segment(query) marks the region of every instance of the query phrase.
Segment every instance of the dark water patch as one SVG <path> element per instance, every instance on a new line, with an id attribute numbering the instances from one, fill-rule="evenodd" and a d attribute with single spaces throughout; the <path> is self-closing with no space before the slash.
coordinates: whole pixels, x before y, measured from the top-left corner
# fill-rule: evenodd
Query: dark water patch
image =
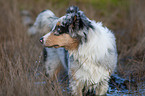
<path id="1" fill-rule="evenodd" d="M 106 95 L 109 96 L 145 96 L 145 82 L 140 82 L 140 84 L 136 82 L 136 81 L 132 79 L 132 80 L 125 79 L 120 77 L 120 76 L 117 75 L 119 74 L 113 74 L 111 77 L 110 81 L 109 82 L 109 87 L 108 91 Z"/>
<path id="2" fill-rule="evenodd" d="M 133 79 L 131 80 L 125 79 L 121 77 L 117 74 L 113 74 L 111 77 L 110 81 L 109 82 L 109 88 L 107 92 L 106 96 L 145 96 L 145 82 L 142 82 L 138 83 L 134 80 Z M 68 82 L 69 80 L 67 74 L 64 75 L 66 76 L 62 75 L 64 77 L 60 77 L 58 81 L 62 91 L 64 93 L 70 94 L 69 82 Z M 46 85 L 47 79 L 46 81 L 44 80 L 42 81 L 34 82 L 35 85 Z M 83 96 L 96 96 L 93 93 L 95 92 L 89 92 L 85 95 Z M 38 73 L 34 75 L 36 75 L 36 78 L 40 76 L 41 74 Z M 53 81 L 52 84 L 53 86 Z"/>

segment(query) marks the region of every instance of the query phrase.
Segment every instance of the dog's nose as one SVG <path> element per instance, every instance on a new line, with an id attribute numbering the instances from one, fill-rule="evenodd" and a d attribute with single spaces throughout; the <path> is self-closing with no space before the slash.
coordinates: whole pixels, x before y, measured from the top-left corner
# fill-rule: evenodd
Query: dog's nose
<path id="1" fill-rule="evenodd" d="M 43 45 L 43 37 L 42 38 L 41 36 L 40 41 Z"/>

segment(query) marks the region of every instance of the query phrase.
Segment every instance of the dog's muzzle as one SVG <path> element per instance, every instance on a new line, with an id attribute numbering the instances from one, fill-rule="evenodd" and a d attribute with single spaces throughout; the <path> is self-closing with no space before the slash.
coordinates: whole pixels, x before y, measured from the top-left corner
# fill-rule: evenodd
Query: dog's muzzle
<path id="1" fill-rule="evenodd" d="M 44 42 L 43 37 L 41 37 L 40 40 L 40 41 L 43 45 Z"/>

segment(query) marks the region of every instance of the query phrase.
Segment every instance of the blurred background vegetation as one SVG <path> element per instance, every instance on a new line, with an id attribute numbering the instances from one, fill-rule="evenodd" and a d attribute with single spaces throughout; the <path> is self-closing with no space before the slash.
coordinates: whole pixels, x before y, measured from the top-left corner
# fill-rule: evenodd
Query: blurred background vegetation
<path id="1" fill-rule="evenodd" d="M 69 6 L 74 5 L 79 6 L 80 10 L 84 11 L 85 15 L 92 20 L 101 21 L 106 26 L 113 31 L 116 37 L 118 53 L 118 65 L 116 73 L 123 78 L 130 80 L 134 80 L 135 85 L 130 83 L 132 82 L 127 83 L 127 87 L 129 90 L 133 90 L 133 94 L 142 95 L 142 92 L 138 91 L 141 89 L 145 90 L 145 84 L 144 86 L 145 80 L 145 0 L 0 0 L 0 59 L 0 96 L 43 96 L 47 95 L 54 96 L 61 96 L 69 94 L 69 93 L 61 91 L 61 87 L 56 83 L 55 85 L 51 85 L 48 77 L 44 75 L 45 72 L 43 67 L 43 63 L 41 62 L 42 56 L 42 47 L 40 43 L 39 44 L 39 39 L 42 35 L 32 37 L 28 36 L 27 31 L 27 27 L 22 24 L 22 20 L 21 11 L 25 10 L 29 11 L 31 16 L 34 21 L 36 17 L 41 11 L 46 9 L 50 9 L 59 17 L 64 15 L 66 10 Z M 37 82 L 41 82 L 41 84 L 34 84 Z M 42 81 L 49 81 L 43 84 Z"/>

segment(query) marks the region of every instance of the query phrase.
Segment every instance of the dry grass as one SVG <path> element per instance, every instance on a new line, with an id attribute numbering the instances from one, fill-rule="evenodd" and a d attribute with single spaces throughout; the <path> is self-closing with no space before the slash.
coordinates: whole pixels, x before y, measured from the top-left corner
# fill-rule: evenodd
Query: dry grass
<path id="1" fill-rule="evenodd" d="M 127 23 L 127 25 L 125 26 L 122 31 L 124 31 L 122 37 L 120 34 L 116 36 L 119 38 L 118 42 L 119 59 L 119 66 L 123 66 L 117 68 L 120 69 L 122 68 L 122 72 L 123 71 L 125 76 L 130 74 L 133 77 L 135 77 L 134 79 L 140 78 L 140 79 L 144 80 L 145 78 L 145 17 L 144 19 L 145 14 L 142 9 L 144 9 L 145 7 L 144 5 L 145 3 L 143 0 L 136 1 L 134 0 L 135 1 L 131 3 L 129 11 L 128 18 L 125 19 Z M 121 72 L 120 72 L 121 75 L 123 73 Z M 123 30 L 125 29 L 126 27 L 126 30 Z M 128 71 L 127 72 L 127 73 L 124 72 Z M 128 72 L 129 74 L 127 74 Z"/>
<path id="2" fill-rule="evenodd" d="M 27 36 L 26 28 L 22 25 L 20 13 L 20 11 L 18 7 L 18 2 L 15 0 L 12 1 L 10 0 L 8 2 L 4 1 L 0 1 L 0 3 L 3 7 L 1 8 L 0 23 L 0 28 L 1 32 L 0 37 L 0 64 L 0 95 L 3 96 L 23 96 L 21 95 L 28 96 L 42 96 L 47 95 L 54 96 L 58 95 L 63 96 L 60 94 L 62 94 L 59 87 L 53 87 L 50 83 L 50 82 L 49 78 L 45 77 L 44 73 L 41 67 L 43 66 L 41 62 L 42 52 L 42 48 L 40 43 L 39 45 L 39 37 L 31 37 Z M 47 81 L 45 85 L 43 84 L 36 84 L 34 83 L 44 82 L 42 81 Z M 38 73 L 40 74 L 38 77 Z M 54 90 L 51 89 L 53 88 Z"/>
<path id="3" fill-rule="evenodd" d="M 67 93 L 63 93 L 59 90 L 63 90 L 55 83 L 54 85 L 50 84 L 49 78 L 45 77 L 43 67 L 43 63 L 41 62 L 42 56 L 42 47 L 38 40 L 42 36 L 29 37 L 26 32 L 27 28 L 23 26 L 21 20 L 20 11 L 24 9 L 32 12 L 32 17 L 35 18 L 38 13 L 45 9 L 50 9 L 58 16 L 62 16 L 65 12 L 66 8 L 70 5 L 74 4 L 79 6 L 81 10 L 83 10 L 89 18 L 94 19 L 97 21 L 103 21 L 104 24 L 114 31 L 117 38 L 117 42 L 119 57 L 118 67 L 117 70 L 119 75 L 126 77 L 130 77 L 138 82 L 145 81 L 145 19 L 145 15 L 144 11 L 145 7 L 145 1 L 141 0 L 135 1 L 137 0 L 130 0 L 127 2 L 120 0 L 119 5 L 112 7 L 107 2 L 106 7 L 107 5 L 106 13 L 104 10 L 100 11 L 101 6 L 97 9 L 93 4 L 84 2 L 81 0 L 72 1 L 64 0 L 61 1 L 57 0 L 10 0 L 4 1 L 6 0 L 1 0 L 0 3 L 1 8 L 0 11 L 0 59 L 0 95 L 5 96 L 43 96 L 47 95 L 52 96 L 62 96 Z M 37 84 L 35 83 L 46 81 L 45 84 Z"/>

